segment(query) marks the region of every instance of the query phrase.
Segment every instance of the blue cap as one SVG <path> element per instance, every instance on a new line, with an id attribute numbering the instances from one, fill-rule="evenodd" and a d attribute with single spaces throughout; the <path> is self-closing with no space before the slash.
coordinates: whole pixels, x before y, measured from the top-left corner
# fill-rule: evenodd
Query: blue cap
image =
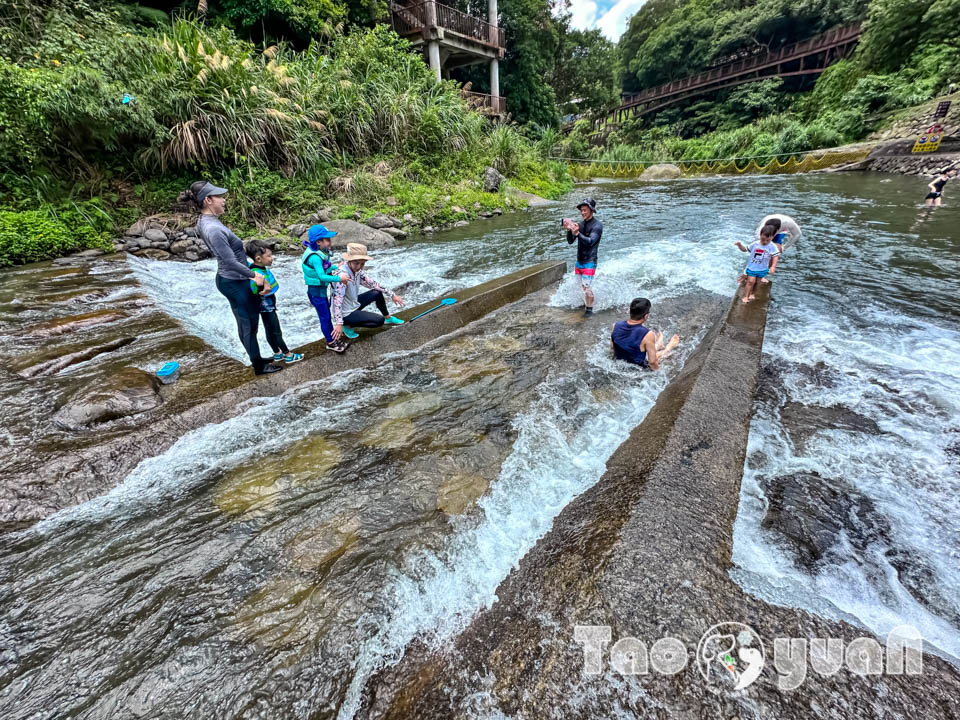
<path id="1" fill-rule="evenodd" d="M 318 224 L 313 224 L 308 231 L 308 239 L 312 244 L 321 239 L 331 238 L 337 235 L 337 232 L 328 230 L 324 225 Z"/>

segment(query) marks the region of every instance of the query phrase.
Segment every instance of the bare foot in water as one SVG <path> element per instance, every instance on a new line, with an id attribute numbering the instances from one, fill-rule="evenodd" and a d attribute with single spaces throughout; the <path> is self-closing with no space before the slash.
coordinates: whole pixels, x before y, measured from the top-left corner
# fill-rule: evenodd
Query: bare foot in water
<path id="1" fill-rule="evenodd" d="M 755 294 L 751 294 L 749 297 L 750 302 L 751 301 L 756 299 L 756 298 Z"/>
<path id="2" fill-rule="evenodd" d="M 679 343 L 680 339 L 678 334 L 674 334 L 667 345 L 666 348 L 667 351 L 674 349 Z"/>
<path id="3" fill-rule="evenodd" d="M 752 298 L 752 296 L 744 296 L 742 299 L 742 304 L 745 304 L 749 302 Z"/>
<path id="4" fill-rule="evenodd" d="M 769 279 L 765 278 L 761 278 L 760 281 L 760 283 L 764 284 L 768 284 L 770 283 Z"/>

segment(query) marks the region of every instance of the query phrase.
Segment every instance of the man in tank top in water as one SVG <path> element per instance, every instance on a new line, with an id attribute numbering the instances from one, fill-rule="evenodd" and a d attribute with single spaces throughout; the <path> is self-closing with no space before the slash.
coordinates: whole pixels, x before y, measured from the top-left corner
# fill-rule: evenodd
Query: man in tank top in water
<path id="1" fill-rule="evenodd" d="M 660 362 L 671 354 L 679 344 L 679 336 L 675 334 L 664 347 L 663 334 L 651 330 L 643 325 L 649 318 L 651 303 L 647 298 L 636 298 L 631 302 L 629 319 L 616 322 L 612 328 L 611 347 L 615 359 L 632 363 L 647 369 L 656 370 L 660 369 Z"/>
<path id="2" fill-rule="evenodd" d="M 942 202 L 943 189 L 949 180 L 953 178 L 956 171 L 953 169 L 949 169 L 944 172 L 935 180 L 928 184 L 930 191 L 925 198 L 925 206 L 940 206 Z"/>

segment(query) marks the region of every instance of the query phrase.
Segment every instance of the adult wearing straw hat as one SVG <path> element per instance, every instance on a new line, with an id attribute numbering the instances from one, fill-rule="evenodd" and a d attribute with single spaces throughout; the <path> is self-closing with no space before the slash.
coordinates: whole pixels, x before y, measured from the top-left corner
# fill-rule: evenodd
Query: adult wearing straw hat
<path id="1" fill-rule="evenodd" d="M 358 243 L 348 243 L 346 252 L 342 256 L 341 274 L 347 276 L 347 281 L 334 284 L 333 305 L 334 339 L 339 340 L 344 335 L 351 337 L 358 336 L 349 328 L 356 327 L 376 328 L 385 325 L 398 325 L 404 322 L 388 313 L 385 296 L 391 295 L 393 303 L 402 308 L 404 302 L 400 296 L 391 292 L 371 279 L 364 271 L 365 263 L 372 259 L 367 253 L 366 245 Z M 380 314 L 368 312 L 363 309 L 374 302 Z M 360 292 L 360 285 L 368 289 L 364 292 Z"/>

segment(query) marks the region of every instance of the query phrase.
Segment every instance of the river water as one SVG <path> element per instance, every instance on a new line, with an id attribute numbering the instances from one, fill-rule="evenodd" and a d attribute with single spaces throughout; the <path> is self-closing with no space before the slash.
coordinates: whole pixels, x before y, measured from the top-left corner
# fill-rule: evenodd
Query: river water
<path id="1" fill-rule="evenodd" d="M 806 235 L 778 271 L 764 347 L 764 374 L 751 436 L 734 544 L 735 577 L 746 589 L 772 600 L 847 619 L 881 634 L 898 624 L 911 623 L 943 655 L 960 659 L 958 460 L 960 447 L 960 306 L 957 290 L 960 244 L 953 231 L 960 213 L 949 205 L 928 213 L 916 207 L 925 190 L 914 180 L 875 174 L 685 180 L 668 184 L 598 183 L 575 191 L 596 197 L 606 226 L 596 287 L 599 314 L 584 322 L 571 277 L 413 353 L 391 355 L 379 367 L 346 372 L 243 407 L 235 418 L 188 433 L 164 454 L 142 462 L 109 493 L 58 513 L 26 531 L 0 536 L 0 705 L 3 717 L 221 717 L 350 718 L 363 682 L 418 636 L 441 643 L 495 598 L 495 588 L 571 500 L 601 477 L 606 460 L 640 420 L 731 295 L 745 256 L 733 248 L 767 212 L 784 211 L 800 220 Z M 573 257 L 559 233 L 559 218 L 576 214 L 567 204 L 499 218 L 378 253 L 370 272 L 417 303 L 542 260 Z M 121 284 L 137 280 L 156 304 L 217 350 L 242 359 L 224 302 L 211 288 L 212 266 L 130 260 L 98 269 Z M 661 374 L 642 373 L 608 360 L 606 328 L 638 293 L 654 300 L 654 325 L 683 335 L 682 355 Z M 321 337 L 291 257 L 278 261 L 281 319 L 290 345 Z M 24 270 L 10 273 L 2 290 L 31 293 Z M 5 353 L 16 352 L 16 334 L 10 332 Z M 61 370 L 62 383 L 84 369 Z M 6 377 L 3 388 L 28 388 Z"/>

